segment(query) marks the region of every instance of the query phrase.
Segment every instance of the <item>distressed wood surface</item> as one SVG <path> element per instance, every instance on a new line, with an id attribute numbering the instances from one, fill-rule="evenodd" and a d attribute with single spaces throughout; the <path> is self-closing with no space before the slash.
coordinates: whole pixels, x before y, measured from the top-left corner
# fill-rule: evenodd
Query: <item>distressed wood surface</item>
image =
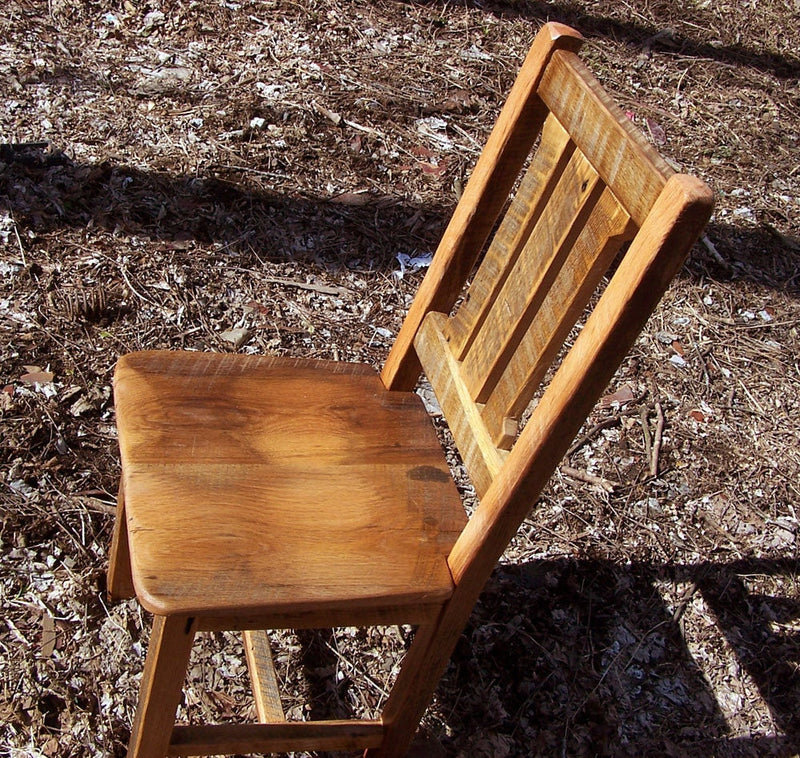
<path id="1" fill-rule="evenodd" d="M 560 178 L 517 260 L 513 265 L 502 287 L 491 304 L 489 312 L 463 362 L 462 369 L 464 380 L 472 397 L 477 401 L 484 404 L 531 323 L 537 316 L 541 306 L 567 258 L 573 251 L 574 244 L 603 189 L 596 173 L 580 152 L 576 152 L 565 167 Z"/>
<path id="2" fill-rule="evenodd" d="M 541 82 L 538 94 L 568 132 L 577 146 L 592 164 L 605 184 L 612 187 L 618 199 L 637 225 L 641 225 L 661 192 L 667 180 L 674 172 L 624 114 L 576 54 L 566 51 L 559 51 L 554 54 Z"/>
<path id="3" fill-rule="evenodd" d="M 453 588 L 445 559 L 466 518 L 433 427 L 419 398 L 412 393 L 387 392 L 372 369 L 359 365 L 237 355 L 152 352 L 127 355 L 117 365 L 115 392 L 133 578 L 138 597 L 151 612 L 218 615 L 323 612 L 329 609 L 430 606 L 448 597 Z"/>
<path id="4" fill-rule="evenodd" d="M 606 187 L 574 244 L 572 250 L 543 299 L 541 306 L 510 358 L 484 407 L 482 414 L 490 435 L 498 447 L 509 449 L 513 439 L 507 435 L 511 419 L 517 419 L 531 400 L 569 332 L 578 319 L 623 242 L 632 237 L 635 230 L 628 215 L 620 206 L 611 192 Z"/>
<path id="5" fill-rule="evenodd" d="M 243 635 L 243 642 L 251 683 L 257 715 L 260 722 L 265 723 L 280 723 L 286 720 L 281 702 L 279 685 L 272 655 L 269 637 L 265 630 L 244 630 Z"/>
<path id="6" fill-rule="evenodd" d="M 572 52 L 580 46 L 579 34 L 550 23 L 539 33 L 380 377 L 364 366 L 266 357 L 185 353 L 136 353 L 119 361 L 115 387 L 125 495 L 119 502 L 128 529 L 116 535 L 117 586 L 123 585 L 127 533 L 133 584 L 144 605 L 157 614 L 132 741 L 134 758 L 205 754 L 366 748 L 367 758 L 402 758 L 484 583 L 706 223 L 713 201 L 707 186 L 692 177 L 672 175 Z M 421 622 L 380 721 L 283 723 L 274 673 L 257 632 L 244 633 L 260 719 L 279 723 L 171 727 L 194 630 L 346 625 L 403 619 Z M 424 364 L 481 501 L 468 524 L 435 434 L 412 388 Z M 531 396 L 621 244 L 636 235 L 515 443 L 515 418 Z M 461 315 L 447 320 L 544 122 L 547 141 L 520 188 Z"/>
<path id="7" fill-rule="evenodd" d="M 582 424 L 625 356 L 708 220 L 713 206 L 713 195 L 703 182 L 691 176 L 676 175 L 671 177 L 630 247 L 584 327 L 542 396 L 502 469 L 461 535 L 448 559 L 455 581 L 483 582 L 568 448 Z"/>
<path id="8" fill-rule="evenodd" d="M 313 722 L 287 722 L 280 724 L 234 724 L 183 726 L 176 726 L 166 756 L 225 755 L 256 752 L 270 753 L 300 750 L 359 750 L 380 745 L 385 728 L 380 721 L 350 721 L 333 720 Z"/>
<path id="9" fill-rule="evenodd" d="M 177 708 L 180 698 L 195 632 L 194 619 L 181 616 L 158 616 L 154 617 L 136 713 L 132 727 L 127 758 L 160 758 L 165 755 L 170 741 Z"/>
<path id="10" fill-rule="evenodd" d="M 464 301 L 446 325 L 444 331 L 453 353 L 458 360 L 463 360 L 487 313 L 529 237 L 573 152 L 574 146 L 568 134 L 551 114 L 543 125 L 540 147 L 536 151 L 508 210 L 505 214 L 471 283 Z"/>
<path id="11" fill-rule="evenodd" d="M 631 345 L 709 218 L 714 199 L 706 185 L 693 177 L 675 176 L 669 182 L 587 324 L 553 380 L 499 474 L 483 499 L 448 559 L 456 584 L 455 592 L 445 606 L 437 623 L 414 641 L 384 711 L 388 736 L 380 748 L 368 750 L 365 758 L 401 758 L 439 680 L 484 585 L 496 563 L 560 461 L 586 417 Z"/>
<path id="12" fill-rule="evenodd" d="M 135 592 L 132 578 L 123 487 L 120 481 L 114 526 L 109 554 L 109 564 L 107 580 L 107 592 L 110 600 L 116 601 L 133 597 Z"/>
<path id="13" fill-rule="evenodd" d="M 424 321 L 415 341 L 415 346 L 427 376 L 441 406 L 458 449 L 478 495 L 482 496 L 503 465 L 504 455 L 494 445 L 481 417 L 481 410 L 472 399 L 462 377 L 461 366 L 454 358 L 442 330 L 446 322 L 446 315 L 430 312 Z"/>
<path id="14" fill-rule="evenodd" d="M 551 23 L 544 26 L 536 38 L 523 64 L 519 74 L 438 247 L 436 254 L 385 363 L 381 376 L 386 388 L 397 390 L 412 390 L 422 369 L 412 343 L 426 314 L 430 311 L 449 313 L 457 299 L 494 224 L 540 130 L 547 113 L 536 92 L 541 76 L 553 52 L 557 50 L 578 50 L 584 40 L 578 32 L 561 24 Z"/>

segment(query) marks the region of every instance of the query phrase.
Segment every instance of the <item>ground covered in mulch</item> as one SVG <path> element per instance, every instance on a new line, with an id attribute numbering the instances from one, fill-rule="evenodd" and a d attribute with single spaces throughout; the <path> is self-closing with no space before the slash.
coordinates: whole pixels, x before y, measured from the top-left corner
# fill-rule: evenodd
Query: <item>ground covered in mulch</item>
<path id="1" fill-rule="evenodd" d="M 712 223 L 554 479 L 516 537 L 473 614 L 423 725 L 448 756 L 795 755 L 800 749 L 800 595 L 797 560 L 800 496 L 800 8 L 796 0 L 613 2 L 425 2 L 320 0 L 100 2 L 5 0 L 0 18 L 0 667 L 0 756 L 124 756 L 150 622 L 134 602 L 107 605 L 104 578 L 118 472 L 111 381 L 116 357 L 133 349 L 166 347 L 382 362 L 423 274 L 408 261 L 431 253 L 536 29 L 547 19 L 571 23 L 589 39 L 584 57 L 639 127 L 675 166 L 706 178 L 718 196 Z M 371 714 L 379 711 L 410 630 L 391 628 L 275 635 L 277 663 L 289 716 Z M 189 719 L 252 716 L 241 648 L 233 637 L 210 635 L 197 647 L 183 709 Z"/>

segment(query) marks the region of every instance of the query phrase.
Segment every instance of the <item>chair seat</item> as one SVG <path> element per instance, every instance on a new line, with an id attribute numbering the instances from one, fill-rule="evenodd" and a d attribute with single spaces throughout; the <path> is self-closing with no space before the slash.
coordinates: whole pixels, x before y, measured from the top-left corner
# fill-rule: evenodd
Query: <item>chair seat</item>
<path id="1" fill-rule="evenodd" d="M 341 607 L 366 610 L 395 609 L 420 612 L 437 607 L 452 594 L 453 584 L 446 558 L 467 519 L 429 417 L 414 392 L 387 392 L 371 367 L 353 364 L 254 356 L 164 352 L 131 353 L 119 361 L 115 377 L 115 397 L 122 462 L 124 503 L 128 527 L 134 587 L 145 608 L 157 614 L 320 614 Z"/>

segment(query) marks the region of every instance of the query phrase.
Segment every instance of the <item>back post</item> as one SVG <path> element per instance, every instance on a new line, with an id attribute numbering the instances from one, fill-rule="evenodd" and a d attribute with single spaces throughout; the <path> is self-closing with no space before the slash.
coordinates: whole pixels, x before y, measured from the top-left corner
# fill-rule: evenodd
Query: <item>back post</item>
<path id="1" fill-rule="evenodd" d="M 413 391 L 421 371 L 421 365 L 414 348 L 414 339 L 427 313 L 432 310 L 448 314 L 458 298 L 526 160 L 547 116 L 547 109 L 535 92 L 554 52 L 561 50 L 577 52 L 583 44 L 583 37 L 574 30 L 562 24 L 550 22 L 538 33 L 444 234 L 432 262 L 385 363 L 380 377 L 387 390 Z"/>

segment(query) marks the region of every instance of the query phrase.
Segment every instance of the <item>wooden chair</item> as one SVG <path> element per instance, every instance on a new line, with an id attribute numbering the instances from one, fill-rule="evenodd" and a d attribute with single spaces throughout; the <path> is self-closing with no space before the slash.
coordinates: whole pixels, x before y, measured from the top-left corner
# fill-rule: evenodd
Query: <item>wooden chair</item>
<path id="1" fill-rule="evenodd" d="M 115 391 L 123 476 L 109 574 L 109 593 L 116 599 L 134 594 L 155 617 L 128 754 L 137 758 L 299 750 L 364 750 L 372 758 L 404 755 L 474 603 L 498 558 L 538 496 L 708 219 L 713 197 L 702 181 L 672 172 L 613 103 L 576 55 L 582 38 L 568 27 L 548 23 L 537 36 L 380 375 L 361 365 L 287 358 L 172 352 L 144 352 L 124 356 L 116 368 Z M 379 721 L 285 722 L 263 629 L 397 624 L 416 624 L 416 635 Z M 174 726 L 193 637 L 199 630 L 243 630 L 260 724 Z M 439 442 L 414 388 L 423 369 L 433 386 L 481 503 L 468 523 Z M 570 334 L 590 302 L 596 302 L 570 348 Z M 521 433 L 517 421 L 536 394 L 539 399 Z M 472 281 L 454 315 L 449 315 L 470 277 Z M 556 368 L 549 369 L 566 342 L 569 349 Z"/>

